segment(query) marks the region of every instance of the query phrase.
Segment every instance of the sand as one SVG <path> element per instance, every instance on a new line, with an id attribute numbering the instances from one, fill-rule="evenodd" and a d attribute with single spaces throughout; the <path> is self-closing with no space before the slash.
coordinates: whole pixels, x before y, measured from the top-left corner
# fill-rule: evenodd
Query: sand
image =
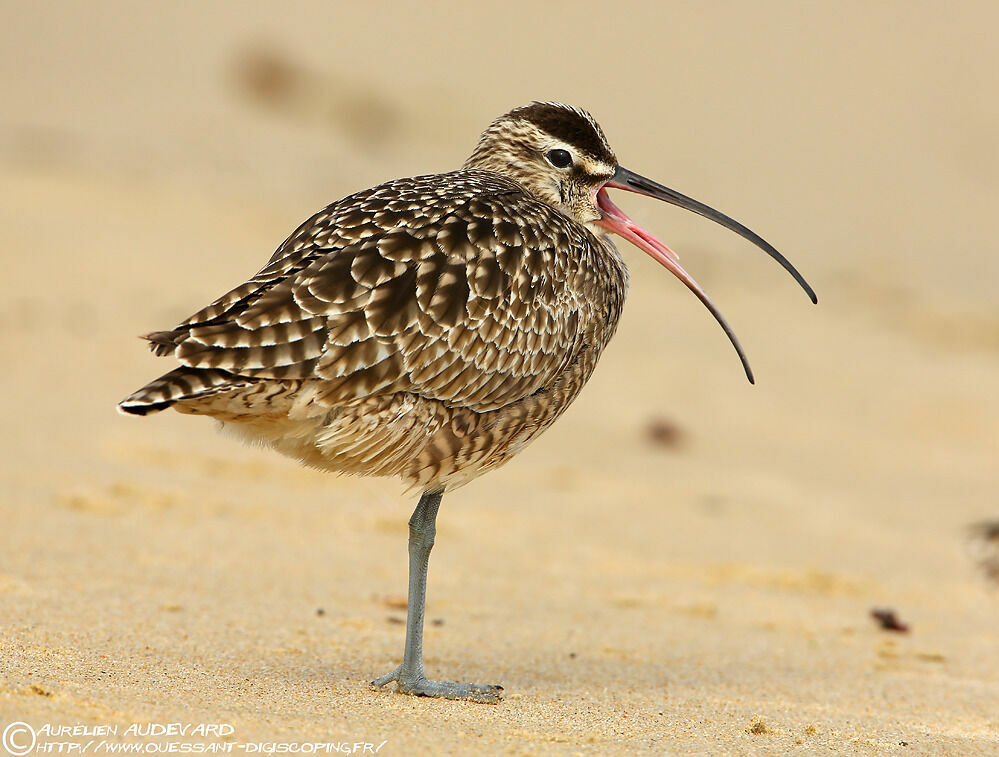
<path id="1" fill-rule="evenodd" d="M 999 595 L 969 551 L 968 524 L 999 517 L 999 253 L 993 224 L 999 195 L 999 100 L 995 96 L 995 4 L 858 3 L 618 4 L 388 5 L 99 3 L 6 3 L 0 10 L 0 194 L 3 277 L 0 313 L 0 728 L 22 720 L 48 740 L 54 726 L 118 729 L 110 741 L 162 748 L 179 737 L 125 733 L 131 724 L 226 724 L 232 731 L 179 742 L 217 744 L 373 744 L 384 754 L 735 754 L 986 755 L 999 753 Z M 678 283 L 634 249 L 632 292 L 617 336 L 583 395 L 558 424 L 509 466 L 445 498 L 431 566 L 426 650 L 429 675 L 505 685 L 507 698 L 496 708 L 370 692 L 365 682 L 396 664 L 403 640 L 406 522 L 414 502 L 394 480 L 336 479 L 217 434 L 211 422 L 167 413 L 141 420 L 115 415 L 115 402 L 166 368 L 134 335 L 171 325 L 255 271 L 296 224 L 327 202 L 385 179 L 457 167 L 493 116 L 537 97 L 587 106 L 602 123 L 623 164 L 743 219 L 789 255 L 820 294 L 814 308 L 783 272 L 747 243 L 698 217 L 630 195 L 617 201 L 676 250 L 737 328 L 757 372 L 752 388 L 712 319 Z M 868 612 L 890 606 L 909 632 L 880 630 Z"/>

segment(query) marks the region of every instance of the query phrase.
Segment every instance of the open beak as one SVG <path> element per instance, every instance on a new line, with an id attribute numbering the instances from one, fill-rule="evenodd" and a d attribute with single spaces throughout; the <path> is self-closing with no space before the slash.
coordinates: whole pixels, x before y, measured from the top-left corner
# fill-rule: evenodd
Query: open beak
<path id="1" fill-rule="evenodd" d="M 647 253 L 675 275 L 701 300 L 724 330 L 738 354 L 750 383 L 755 383 L 747 358 L 734 332 L 724 317 L 696 281 L 680 266 L 676 254 L 660 241 L 633 221 L 611 201 L 606 192 L 607 188 L 622 189 L 658 199 L 699 214 L 735 232 L 757 246 L 773 258 L 791 274 L 808 295 L 813 303 L 818 302 L 815 293 L 801 275 L 786 258 L 765 240 L 738 222 L 706 205 L 619 166 L 614 175 L 596 194 L 597 204 L 603 215 L 598 224 L 622 237 Z"/>

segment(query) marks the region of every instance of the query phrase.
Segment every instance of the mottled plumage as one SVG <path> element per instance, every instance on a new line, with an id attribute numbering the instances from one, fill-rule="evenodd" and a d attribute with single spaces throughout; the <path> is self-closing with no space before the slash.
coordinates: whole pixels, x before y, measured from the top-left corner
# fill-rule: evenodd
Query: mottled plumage
<path id="1" fill-rule="evenodd" d="M 628 284 L 627 268 L 607 232 L 617 233 L 645 250 L 684 281 L 711 310 L 746 360 L 724 319 L 663 244 L 629 220 L 606 196 L 607 187 L 636 191 L 686 207 L 730 227 L 766 250 L 808 287 L 776 250 L 728 217 L 620 167 L 600 127 L 587 112 L 557 103 L 534 103 L 501 116 L 485 131 L 462 171 L 391 181 L 332 203 L 301 225 L 278 249 L 260 272 L 172 329 L 147 335 L 155 354 L 174 357 L 180 365 L 123 400 L 120 409 L 138 416 L 172 407 L 181 412 L 215 417 L 242 435 L 316 467 L 337 472 L 398 477 L 423 495 L 410 523 L 411 585 L 404 664 L 375 683 L 394 681 L 407 693 L 488 701 L 499 699 L 498 688 L 427 681 L 422 666 L 422 623 L 426 570 L 441 494 L 509 460 L 557 419 L 583 388 L 617 326 Z"/>
<path id="2" fill-rule="evenodd" d="M 253 427 L 245 431 L 318 468 L 374 475 L 398 475 L 411 485 L 427 488 L 455 485 L 505 461 L 553 421 L 587 380 L 620 315 L 627 281 L 626 269 L 616 251 L 554 208 L 531 197 L 513 181 L 478 169 L 398 180 L 355 194 L 328 206 L 299 227 L 258 274 L 169 331 L 148 335 L 156 354 L 175 356 L 183 366 L 140 390 L 121 404 L 132 412 L 166 407 Z"/>

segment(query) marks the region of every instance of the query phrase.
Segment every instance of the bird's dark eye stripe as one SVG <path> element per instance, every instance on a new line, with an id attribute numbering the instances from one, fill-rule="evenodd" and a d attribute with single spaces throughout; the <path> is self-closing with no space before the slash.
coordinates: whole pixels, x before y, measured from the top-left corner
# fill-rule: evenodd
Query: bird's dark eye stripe
<path id="1" fill-rule="evenodd" d="M 566 168 L 572 165 L 572 155 L 566 150 L 557 148 L 548 152 L 546 157 L 552 165 L 558 168 Z"/>

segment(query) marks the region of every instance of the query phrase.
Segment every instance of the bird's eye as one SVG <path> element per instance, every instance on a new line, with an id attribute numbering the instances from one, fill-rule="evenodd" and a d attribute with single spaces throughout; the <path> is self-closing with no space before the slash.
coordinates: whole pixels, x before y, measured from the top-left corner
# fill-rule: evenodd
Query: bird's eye
<path id="1" fill-rule="evenodd" d="M 561 149 L 554 149 L 549 151 L 546 156 L 549 162 L 556 168 L 566 168 L 572 165 L 572 156 L 567 150 Z"/>

